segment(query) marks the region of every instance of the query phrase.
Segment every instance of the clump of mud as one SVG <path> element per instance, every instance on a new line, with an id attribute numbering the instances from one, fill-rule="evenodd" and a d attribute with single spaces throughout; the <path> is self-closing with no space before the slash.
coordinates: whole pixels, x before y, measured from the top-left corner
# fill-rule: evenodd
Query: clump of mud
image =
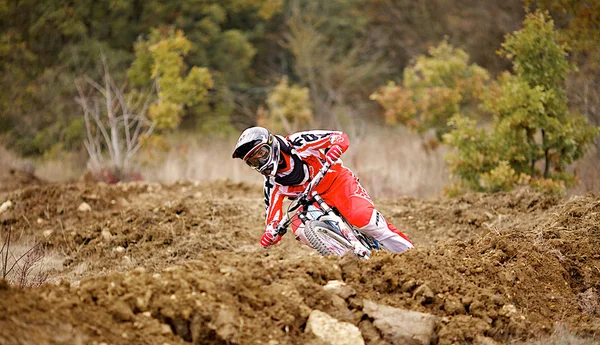
<path id="1" fill-rule="evenodd" d="M 600 200 L 591 196 L 560 199 L 525 190 L 493 195 L 470 194 L 456 199 L 435 198 L 424 200 L 405 198 L 375 202 L 384 215 L 407 234 L 418 248 L 400 255 L 380 251 L 368 262 L 350 258 L 324 258 L 294 240 L 291 233 L 276 247 L 265 250 L 257 243 L 265 225 L 261 186 L 243 184 L 185 182 L 168 185 L 141 183 L 108 185 L 100 184 L 47 185 L 15 190 L 8 197 L 15 206 L 0 216 L 3 232 L 9 228 L 40 239 L 46 248 L 62 254 L 64 268 L 51 274 L 60 283 L 23 291 L 0 283 L 0 339 L 2 344 L 38 343 L 59 344 L 73 343 L 224 344 L 321 344 L 305 329 L 309 312 L 319 309 L 335 318 L 358 326 L 367 344 L 386 344 L 362 309 L 364 299 L 391 306 L 437 315 L 442 320 L 437 331 L 437 345 L 477 343 L 481 337 L 499 343 L 518 340 L 525 341 L 551 334 L 559 321 L 572 332 L 594 339 L 600 332 L 600 309 L 598 299 L 600 288 Z M 322 289 L 330 280 L 343 280 L 355 292 L 343 298 Z M 78 207 L 84 202 L 90 207 L 83 211 Z"/>

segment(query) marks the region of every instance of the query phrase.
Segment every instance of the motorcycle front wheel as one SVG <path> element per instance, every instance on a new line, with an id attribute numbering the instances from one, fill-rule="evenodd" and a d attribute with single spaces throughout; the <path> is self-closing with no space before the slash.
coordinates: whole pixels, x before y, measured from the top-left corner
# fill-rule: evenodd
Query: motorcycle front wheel
<path id="1" fill-rule="evenodd" d="M 311 246 L 324 256 L 333 255 L 341 256 L 345 254 L 349 251 L 352 252 L 353 248 L 351 244 L 336 228 L 331 225 L 321 221 L 314 220 L 306 223 L 305 228 L 305 235 Z"/>

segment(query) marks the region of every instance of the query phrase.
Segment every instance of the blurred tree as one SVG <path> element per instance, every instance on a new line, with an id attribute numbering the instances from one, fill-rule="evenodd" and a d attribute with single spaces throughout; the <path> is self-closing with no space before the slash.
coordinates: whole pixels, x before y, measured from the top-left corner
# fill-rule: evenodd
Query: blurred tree
<path id="1" fill-rule="evenodd" d="M 14 93 L 10 95 L 5 94 L 10 101 L 10 106 L 0 108 L 3 118 L 11 118 L 10 127 L 3 127 L 2 132 L 7 131 L 3 138 L 11 148 L 27 155 L 46 155 L 59 154 L 61 150 L 73 150 L 81 147 L 82 132 L 77 133 L 77 129 L 82 129 L 83 120 L 77 116 L 77 107 L 73 99 L 75 95 L 74 79 L 76 75 L 93 71 L 89 52 L 93 51 L 96 57 L 101 49 L 113 60 L 113 48 L 99 40 L 90 38 L 90 31 L 99 26 L 108 27 L 115 21 L 102 18 L 92 18 L 91 14 L 108 13 L 94 11 L 109 1 L 99 2 L 82 1 L 75 4 L 52 0 L 41 3 L 34 1 L 8 1 L 0 12 L 0 25 L 3 33 L 18 32 L 22 43 L 22 47 L 31 53 L 33 59 L 14 59 L 13 71 L 22 70 L 19 81 L 13 80 L 9 88 Z M 126 32 L 120 32 L 118 37 L 126 36 Z"/>
<path id="2" fill-rule="evenodd" d="M 395 74 L 401 74 L 403 67 L 418 55 L 425 54 L 430 46 L 435 45 L 446 37 L 451 45 L 462 47 L 475 63 L 490 71 L 494 74 L 508 67 L 507 63 L 494 54 L 501 42 L 505 33 L 517 30 L 524 17 L 524 12 L 521 0 L 493 1 L 461 0 L 366 0 L 360 6 L 361 10 L 368 19 L 368 29 L 378 40 L 371 47 L 381 53 L 385 60 L 394 62 Z"/>
<path id="3" fill-rule="evenodd" d="M 263 110 L 259 111 L 258 124 L 268 128 L 277 133 L 291 133 L 308 129 L 312 126 L 314 126 L 314 122 L 308 88 L 304 88 L 293 85 L 288 85 L 288 81 L 285 76 L 280 82 L 269 94 L 267 99 L 268 111 Z"/>
<path id="4" fill-rule="evenodd" d="M 600 88 L 600 1 L 569 1 L 547 0 L 525 0 L 526 5 L 531 8 L 538 8 L 550 11 L 556 22 L 556 26 L 562 30 L 561 41 L 568 42 L 571 49 L 571 59 L 577 63 L 579 70 L 571 75 L 568 81 L 567 90 L 571 106 L 579 111 L 596 125 L 600 125 L 600 93 L 596 91 Z M 600 140 L 596 140 L 596 147 L 597 159 L 600 159 Z"/>
<path id="5" fill-rule="evenodd" d="M 326 127 L 342 128 L 358 139 L 364 130 L 364 126 L 361 122 L 369 118 L 364 115 L 371 113 L 372 106 L 368 100 L 369 93 L 389 70 L 389 64 L 382 60 L 378 52 L 370 49 L 368 43 L 371 38 L 366 27 L 367 19 L 359 10 L 360 0 L 338 0 L 323 2 L 298 0 L 290 1 L 284 12 L 287 28 L 283 36 L 282 46 L 292 55 L 289 63 L 291 67 L 290 80 L 308 88 L 311 100 L 314 105 L 314 119 L 319 126 Z"/>
<path id="6" fill-rule="evenodd" d="M 183 59 L 192 49 L 192 43 L 186 39 L 182 31 L 171 28 L 152 29 L 147 41 L 141 39 L 135 44 L 136 57 L 128 73 L 130 79 L 138 86 L 153 83 L 158 92 L 157 100 L 151 104 L 148 113 L 157 129 L 172 129 L 178 127 L 183 111 L 183 105 L 191 106 L 201 103 L 205 98 L 208 91 L 213 85 L 211 75 L 207 68 L 193 66 L 185 77 L 181 73 L 186 69 Z"/>
<path id="7" fill-rule="evenodd" d="M 564 44 L 559 44 L 554 29 L 554 23 L 547 13 L 539 11 L 528 15 L 522 30 L 508 35 L 501 54 L 513 62 L 514 71 L 518 79 L 533 88 L 541 88 L 546 94 L 539 97 L 542 102 L 543 109 L 533 116 L 534 120 L 530 118 L 520 119 L 516 114 L 517 122 L 523 123 L 523 128 L 527 128 L 530 122 L 534 123 L 534 128 L 541 133 L 542 141 L 540 147 L 544 154 L 545 165 L 543 175 L 547 179 L 552 165 L 557 173 L 565 173 L 566 166 L 582 156 L 585 148 L 595 136 L 595 129 L 587 126 L 587 121 L 577 112 L 570 112 L 567 105 L 567 96 L 564 88 L 568 72 L 575 70 L 575 66 L 569 63 L 567 59 L 568 46 Z M 508 79 L 502 79 L 500 84 L 505 90 L 502 96 L 497 98 L 493 96 L 488 99 L 487 106 L 495 114 L 504 114 L 512 107 L 509 102 L 509 109 L 504 108 L 507 104 L 501 104 L 505 97 L 508 101 L 518 95 L 511 96 L 508 90 L 511 86 Z M 510 92 L 514 92 L 515 88 L 511 87 Z M 502 85 L 504 81 L 507 85 Z"/>
<path id="8" fill-rule="evenodd" d="M 447 133 L 449 129 L 447 122 L 454 114 L 460 113 L 470 116 L 476 108 L 479 99 L 489 78 L 488 72 L 475 64 L 469 64 L 469 56 L 463 50 L 454 48 L 444 41 L 437 46 L 429 49 L 429 56 L 422 55 L 418 57 L 405 69 L 402 83 L 399 87 L 395 82 L 390 82 L 371 95 L 371 99 L 377 101 L 385 110 L 385 117 L 387 122 L 393 125 L 399 123 L 420 134 L 433 129 L 437 139 L 441 140 L 443 134 Z"/>
<path id="9" fill-rule="evenodd" d="M 28 50 L 24 41 L 18 32 L 10 31 L 0 33 L 0 73 L 3 77 L 0 80 L 0 88 L 3 90 L 0 93 L 0 106 L 2 110 L 2 116 L 0 116 L 0 134 L 7 133 L 18 136 L 19 133 L 11 133 L 9 132 L 19 120 L 20 111 L 26 107 L 26 100 L 28 96 L 26 91 L 27 81 L 29 77 L 29 73 L 22 63 L 24 61 L 31 63 L 35 63 L 35 55 Z"/>
<path id="10" fill-rule="evenodd" d="M 256 53 L 256 49 L 249 42 L 245 34 L 238 30 L 227 30 L 221 35 L 219 40 L 215 43 L 214 47 L 211 51 L 211 59 L 215 70 L 222 71 L 224 78 L 228 83 L 237 84 L 243 83 L 247 79 L 252 60 Z"/>
<path id="11" fill-rule="evenodd" d="M 474 121 L 457 116 L 453 117 L 450 123 L 455 129 L 444 136 L 445 142 L 455 149 L 447 158 L 451 172 L 460 178 L 463 187 L 475 190 L 495 191 L 508 188 L 519 180 L 548 187 L 552 190 L 557 190 L 556 186 L 572 185 L 576 182 L 575 176 L 567 172 L 565 167 L 581 157 L 598 132 L 597 128 L 589 126 L 581 114 L 569 111 L 564 87 L 567 73 L 575 68 L 567 60 L 567 46 L 558 43 L 552 20 L 543 12 L 527 14 L 521 30 L 507 36 L 500 53 L 513 62 L 514 74 L 505 73 L 497 80 L 484 97 L 484 108 L 494 116 L 493 130 L 477 129 Z M 537 171 L 536 164 L 541 159 L 543 163 L 543 172 Z M 538 179 L 556 181 L 552 183 L 538 183 Z"/>
<path id="12" fill-rule="evenodd" d="M 564 36 L 562 39 L 569 42 L 570 47 L 578 54 L 586 54 L 597 55 L 600 51 L 600 3 L 596 1 L 583 0 L 579 1 L 539 0 L 524 0 L 525 4 L 528 8 L 538 8 L 542 10 L 548 10 L 557 22 L 557 27 L 561 29 Z"/>
<path id="13" fill-rule="evenodd" d="M 0 132 L 6 144 L 25 154 L 41 154 L 47 151 L 57 151 L 46 145 L 58 145 L 70 150 L 80 146 L 81 135 L 77 141 L 71 134 L 70 124 L 80 120 L 78 107 L 73 100 L 77 93 L 73 82 L 78 76 L 86 74 L 96 79 L 101 77 L 95 69 L 97 58 L 101 52 L 105 55 L 114 80 L 123 80 L 126 68 L 133 60 L 134 44 L 138 36 L 148 35 L 151 28 L 170 25 L 189 33 L 188 39 L 194 47 L 184 59 L 188 66 L 197 65 L 212 69 L 216 91 L 206 95 L 208 101 L 201 105 L 187 106 L 181 115 L 189 119 L 197 118 L 200 123 L 211 122 L 217 116 L 220 120 L 210 129 L 218 130 L 226 126 L 233 111 L 240 106 L 236 99 L 255 83 L 254 69 L 256 49 L 251 41 L 265 42 L 265 27 L 267 22 L 282 10 L 281 0 L 201 0 L 191 1 L 177 0 L 166 2 L 157 0 L 141 1 L 107 0 L 67 2 L 52 0 L 42 2 L 26 0 L 22 1 L 1 1 L 0 8 L 1 49 L 5 52 L 0 63 L 10 71 L 0 86 L 12 92 L 0 95 Z M 74 141 L 66 142 L 69 137 Z"/>
<path id="14" fill-rule="evenodd" d="M 26 154 L 44 154 L 80 148 L 81 138 L 73 135 L 82 125 L 79 106 L 72 100 L 77 94 L 73 80 L 84 74 L 95 80 L 103 77 L 95 68 L 100 52 L 105 55 L 113 78 L 118 81 L 125 80 L 127 68 L 137 58 L 134 47 L 139 36 L 148 38 L 153 27 L 171 27 L 184 32 L 192 47 L 182 59 L 186 68 L 179 72 L 183 82 L 194 66 L 202 66 L 210 70 L 213 86 L 200 102 L 178 109 L 181 120 L 178 128 L 211 132 L 228 131 L 232 123 L 240 128 L 256 122 L 256 109 L 264 105 L 270 91 L 285 74 L 292 85 L 308 88 L 315 122 L 318 126 L 341 127 L 356 134 L 364 129 L 363 123 L 371 120 L 376 104 L 367 99 L 376 87 L 388 80 L 398 80 L 406 64 L 414 57 L 425 52 L 429 45 L 448 36 L 448 42 L 463 47 L 475 62 L 494 73 L 505 65 L 494 54 L 504 32 L 513 31 L 523 19 L 521 0 L 499 2 L 444 0 L 423 1 L 355 0 L 312 1 L 306 0 L 137 0 L 23 1 L 0 0 L 0 41 L 4 80 L 0 84 L 4 91 L 0 98 L 0 133 L 4 143 Z M 582 97 L 582 104 L 596 95 L 589 91 L 589 97 Z"/>
<path id="15" fill-rule="evenodd" d="M 135 46 L 136 58 L 127 73 L 135 88 L 126 91 L 125 86 L 118 86 L 110 73 L 106 57 L 102 54 L 102 83 L 95 82 L 91 77 L 84 76 L 85 83 L 92 87 L 89 92 L 82 81 L 77 82 L 78 97 L 77 101 L 83 110 L 87 137 L 84 144 L 90 157 L 91 169 L 95 172 L 108 168 L 115 171 L 111 174 L 121 180 L 130 176 L 134 156 L 140 149 L 143 143 L 151 142 L 151 137 L 156 129 L 160 130 L 176 128 L 180 121 L 184 106 L 193 106 L 203 102 L 207 93 L 213 82 L 208 69 L 194 66 L 188 71 L 183 59 L 193 47 L 181 31 L 168 26 L 152 30 L 147 40 L 139 39 Z M 103 156 L 106 150 L 110 157 L 109 164 Z"/>
<path id="16" fill-rule="evenodd" d="M 228 131 L 231 118 L 235 115 L 237 121 L 241 116 L 245 126 L 255 121 L 255 112 L 259 97 L 266 96 L 263 92 L 255 92 L 255 89 L 263 87 L 253 71 L 257 68 L 255 58 L 257 52 L 256 45 L 267 41 L 265 34 L 266 23 L 281 11 L 282 5 L 281 0 L 208 0 L 188 1 L 179 0 L 166 3 L 162 1 L 150 1 L 145 4 L 141 16 L 143 21 L 171 25 L 183 30 L 194 47 L 186 58 L 188 65 L 205 66 L 211 70 L 214 85 L 204 104 L 186 108 L 183 125 L 184 126 L 214 133 Z M 246 115 L 248 108 L 253 108 L 251 114 Z"/>

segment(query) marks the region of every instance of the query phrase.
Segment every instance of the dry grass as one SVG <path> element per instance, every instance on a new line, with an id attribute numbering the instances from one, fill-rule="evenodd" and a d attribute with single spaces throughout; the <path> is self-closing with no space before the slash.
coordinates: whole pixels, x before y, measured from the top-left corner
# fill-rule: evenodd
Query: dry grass
<path id="1" fill-rule="evenodd" d="M 18 238 L 11 237 L 9 233 L 0 241 L 0 256 L 3 260 L 0 264 L 0 278 L 4 278 L 8 282 L 21 288 L 30 287 L 38 287 L 51 281 L 49 272 L 62 270 L 62 258 L 57 254 L 47 250 L 41 246 L 40 242 L 33 241 L 25 239 L 21 236 Z"/>
<path id="2" fill-rule="evenodd" d="M 59 159 L 38 159 L 34 161 L 35 167 L 35 175 L 44 180 L 54 182 L 70 182 L 78 180 L 86 170 L 86 161 L 87 157 L 83 157 L 79 154 L 73 153 L 66 153 Z"/>
<path id="3" fill-rule="evenodd" d="M 351 143 L 350 149 L 342 157 L 344 164 L 353 170 L 372 197 L 376 198 L 406 195 L 421 197 L 439 193 L 448 180 L 443 159 L 443 148 L 428 154 L 424 149 L 418 136 L 412 134 L 401 128 L 391 128 L 374 127 L 367 130 L 367 134 L 359 138 L 350 137 Z M 173 149 L 168 152 L 163 162 L 153 167 L 144 170 L 144 175 L 147 179 L 162 182 L 172 182 L 178 180 L 204 180 L 227 179 L 238 182 L 262 183 L 262 177 L 239 160 L 235 160 L 230 157 L 238 137 L 221 138 L 217 140 L 193 139 L 189 137 L 174 139 Z"/>
<path id="4" fill-rule="evenodd" d="M 372 125 L 363 130 L 364 134 L 359 137 L 350 135 L 351 143 L 350 149 L 343 155 L 344 164 L 353 170 L 373 198 L 382 198 L 406 195 L 417 197 L 423 197 L 441 193 L 444 186 L 450 182 L 443 157 L 448 149 L 442 146 L 432 151 L 426 151 L 422 140 L 417 136 L 400 127 L 378 127 Z M 171 149 L 163 155 L 150 156 L 140 152 L 140 158 L 148 163 L 140 170 L 146 180 L 162 182 L 173 182 L 177 180 L 206 180 L 227 179 L 236 182 L 262 183 L 262 177 L 247 167 L 241 161 L 231 159 L 231 153 L 238 136 L 214 138 L 178 135 L 168 138 Z M 85 158 L 78 154 L 70 154 L 60 159 L 28 161 L 20 159 L 15 155 L 0 147 L 0 159 L 8 163 L 4 167 L 34 168 L 36 175 L 47 181 L 56 182 L 76 181 L 85 171 Z M 600 193 L 600 156 L 593 147 L 584 158 L 574 164 L 571 170 L 575 172 L 581 182 L 579 186 L 570 189 L 569 194 Z"/>
<path id="5" fill-rule="evenodd" d="M 3 174 L 7 172 L 11 169 L 16 167 L 25 166 L 25 161 L 18 158 L 18 156 L 4 147 L 0 145 L 0 160 L 2 163 L 0 166 L 0 174 Z"/>
<path id="6" fill-rule="evenodd" d="M 444 186 L 449 183 L 449 174 L 443 158 L 448 149 L 441 145 L 435 150 L 427 151 L 423 142 L 418 136 L 401 127 L 380 127 L 371 125 L 366 128 L 360 137 L 350 136 L 351 144 L 350 149 L 343 155 L 344 164 L 353 170 L 373 198 L 384 198 L 404 195 L 423 197 L 441 193 Z M 172 182 L 178 180 L 204 180 L 227 179 L 237 182 L 262 183 L 262 177 L 244 165 L 241 161 L 231 159 L 231 153 L 237 139 L 237 136 L 214 139 L 187 136 L 170 139 L 172 148 L 160 162 L 144 168 L 143 175 L 148 180 L 163 182 Z M 583 159 L 575 164 L 572 169 L 577 175 L 581 182 L 579 186 L 570 190 L 570 194 L 582 194 L 588 192 L 600 193 L 600 158 L 593 148 Z"/>
<path id="7" fill-rule="evenodd" d="M 578 294 L 579 300 L 579 304 L 581 308 L 584 313 L 591 316 L 600 315 L 600 300 L 598 296 L 597 290 L 592 287 L 583 292 Z"/>
<path id="8" fill-rule="evenodd" d="M 42 158 L 28 159 L 21 158 L 14 153 L 1 146 L 0 147 L 0 162 L 3 162 L 0 166 L 0 178 L 7 178 L 11 169 L 14 169 L 32 174 L 44 180 L 54 182 L 67 182 L 76 180 L 85 172 L 87 156 L 77 153 L 62 153 L 59 158 L 46 159 Z"/>
<path id="9" fill-rule="evenodd" d="M 230 158 L 237 138 L 222 138 L 210 140 L 205 138 L 197 139 L 190 137 L 172 139 L 172 147 L 159 164 L 146 166 L 143 170 L 144 178 L 153 181 L 169 183 L 179 180 L 197 180 L 202 181 L 222 179 L 227 179 L 237 182 L 262 183 L 262 176 L 256 173 L 240 161 Z"/>
<path id="10" fill-rule="evenodd" d="M 441 193 L 443 187 L 449 183 L 448 174 L 444 160 L 445 149 L 441 147 L 429 152 L 426 151 L 420 138 L 403 128 L 372 128 L 364 139 L 352 142 L 349 150 L 343 158 L 346 165 L 353 170 L 373 198 L 390 197 L 405 195 L 420 197 Z"/>

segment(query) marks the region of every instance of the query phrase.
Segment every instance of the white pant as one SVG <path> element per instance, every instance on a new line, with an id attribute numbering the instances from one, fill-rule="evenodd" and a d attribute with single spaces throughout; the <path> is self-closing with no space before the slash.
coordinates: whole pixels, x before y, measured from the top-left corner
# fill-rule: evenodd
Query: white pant
<path id="1" fill-rule="evenodd" d="M 411 242 L 389 229 L 386 221 L 382 215 L 377 210 L 373 210 L 371 218 L 368 224 L 360 229 L 363 232 L 371 236 L 388 250 L 397 253 L 401 253 L 414 247 Z"/>

